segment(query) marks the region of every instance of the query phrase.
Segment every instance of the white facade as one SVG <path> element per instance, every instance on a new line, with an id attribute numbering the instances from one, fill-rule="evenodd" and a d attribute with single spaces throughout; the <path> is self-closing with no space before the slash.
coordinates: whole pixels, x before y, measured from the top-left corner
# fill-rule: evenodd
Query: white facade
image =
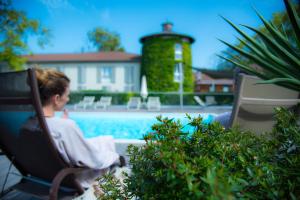
<path id="1" fill-rule="evenodd" d="M 71 81 L 70 88 L 72 91 L 81 90 L 102 90 L 112 92 L 138 92 L 140 89 L 140 62 L 96 62 L 60 63 L 48 63 L 44 62 L 42 63 L 36 63 L 39 67 L 44 68 L 52 68 L 63 72 L 69 77 Z M 35 66 L 34 64 L 29 64 L 25 67 L 30 67 Z"/>

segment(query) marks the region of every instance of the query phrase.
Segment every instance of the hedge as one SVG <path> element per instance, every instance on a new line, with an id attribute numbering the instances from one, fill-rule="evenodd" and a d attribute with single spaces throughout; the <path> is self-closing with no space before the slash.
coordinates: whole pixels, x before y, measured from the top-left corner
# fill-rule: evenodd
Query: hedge
<path id="1" fill-rule="evenodd" d="M 128 101 L 131 96 L 140 96 L 140 94 L 138 93 L 111 93 L 99 91 L 87 90 L 89 91 L 72 92 L 71 91 L 69 104 L 73 104 L 77 103 L 81 100 L 82 100 L 84 96 L 95 96 L 95 101 L 99 100 L 101 96 L 111 96 L 112 98 L 112 105 L 126 105 Z M 200 98 L 204 101 L 205 101 L 205 96 L 215 96 L 215 99 L 218 105 L 228 104 L 232 104 L 233 100 L 233 94 L 231 93 L 222 94 L 216 93 L 184 93 L 183 97 L 183 101 L 184 105 L 198 105 L 195 101 L 193 97 L 196 95 L 201 97 Z M 177 93 L 149 93 L 148 97 L 149 96 L 156 96 L 160 97 L 160 102 L 161 100 L 162 105 L 179 105 L 180 103 L 180 95 Z"/>

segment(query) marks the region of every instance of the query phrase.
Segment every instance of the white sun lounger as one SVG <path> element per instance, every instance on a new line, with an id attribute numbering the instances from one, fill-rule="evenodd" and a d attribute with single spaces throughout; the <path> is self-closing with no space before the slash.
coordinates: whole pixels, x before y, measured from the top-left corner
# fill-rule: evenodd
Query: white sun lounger
<path id="1" fill-rule="evenodd" d="M 139 97 L 130 97 L 130 98 L 127 104 L 127 108 L 128 110 L 132 109 L 139 110 L 141 105 L 141 98 Z"/>
<path id="2" fill-rule="evenodd" d="M 161 105 L 160 98 L 158 97 L 148 97 L 147 106 L 148 111 L 160 111 L 161 107 Z"/>
<path id="3" fill-rule="evenodd" d="M 216 105 L 217 103 L 214 96 L 205 96 L 205 102 L 206 106 L 211 105 Z"/>
<path id="4" fill-rule="evenodd" d="M 85 109 L 89 107 L 92 107 L 93 105 L 94 99 L 95 101 L 95 96 L 84 96 L 83 100 L 78 103 L 74 105 L 74 108 L 75 110 L 80 108 Z"/>
<path id="5" fill-rule="evenodd" d="M 101 96 L 100 100 L 94 103 L 94 108 L 96 109 L 100 108 L 105 109 L 109 106 L 111 105 L 112 97 L 110 96 Z"/>
<path id="6" fill-rule="evenodd" d="M 201 100 L 202 99 L 198 96 L 194 96 L 194 100 L 201 106 L 203 107 L 207 105 Z"/>

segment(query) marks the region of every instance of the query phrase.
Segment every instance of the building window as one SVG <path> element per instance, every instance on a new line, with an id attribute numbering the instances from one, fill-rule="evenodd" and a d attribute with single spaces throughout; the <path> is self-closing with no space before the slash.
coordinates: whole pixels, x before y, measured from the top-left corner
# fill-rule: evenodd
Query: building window
<path id="1" fill-rule="evenodd" d="M 124 79 L 125 81 L 125 86 L 124 90 L 128 92 L 130 92 L 134 91 L 134 66 L 128 66 L 130 67 L 125 67 L 125 72 L 124 77 L 125 75 Z"/>
<path id="2" fill-rule="evenodd" d="M 64 73 L 65 70 L 63 66 L 56 66 L 56 70 L 60 72 Z"/>
<path id="3" fill-rule="evenodd" d="M 86 68 L 83 66 L 79 66 L 78 69 L 78 83 L 81 84 L 85 84 L 86 82 Z"/>
<path id="4" fill-rule="evenodd" d="M 180 82 L 180 77 L 181 79 L 180 74 L 180 63 L 176 63 L 174 69 L 174 82 Z"/>
<path id="5" fill-rule="evenodd" d="M 133 81 L 134 77 L 134 67 L 130 66 L 131 67 L 126 67 L 125 70 L 125 77 L 124 77 L 126 85 L 127 84 L 131 84 L 135 81 Z"/>
<path id="6" fill-rule="evenodd" d="M 176 43 L 175 46 L 175 60 L 177 61 L 181 61 L 182 59 L 182 45 L 178 43 Z"/>
<path id="7" fill-rule="evenodd" d="M 209 88 L 209 92 L 215 92 L 215 88 L 216 90 L 215 85 L 216 84 L 212 84 Z"/>
<path id="8" fill-rule="evenodd" d="M 229 87 L 227 86 L 223 86 L 223 92 L 229 92 Z"/>
<path id="9" fill-rule="evenodd" d="M 100 83 L 114 83 L 114 68 L 112 67 L 99 67 L 97 70 L 97 82 Z"/>

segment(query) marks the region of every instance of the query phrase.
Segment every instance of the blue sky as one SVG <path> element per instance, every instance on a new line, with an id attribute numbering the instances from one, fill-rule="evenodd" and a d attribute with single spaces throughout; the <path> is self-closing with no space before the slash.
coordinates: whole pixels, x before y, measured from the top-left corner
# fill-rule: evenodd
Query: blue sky
<path id="1" fill-rule="evenodd" d="M 43 49 L 37 46 L 34 36 L 27 39 L 32 53 L 80 53 L 83 46 L 86 51 L 95 51 L 95 49 L 88 45 L 87 32 L 95 27 L 100 26 L 116 32 L 120 34 L 122 44 L 127 52 L 141 54 L 141 44 L 138 40 L 143 36 L 161 31 L 161 24 L 167 20 L 174 23 L 173 31 L 189 35 L 195 38 L 195 42 L 192 46 L 193 66 L 204 68 L 214 68 L 217 58 L 216 54 L 227 48 L 216 39 L 219 38 L 229 42 L 234 43 L 237 35 L 234 31 L 219 15 L 224 16 L 237 24 L 245 24 L 257 27 L 261 24 L 253 9 L 254 6 L 265 18 L 270 19 L 273 12 L 284 11 L 284 5 L 282 0 L 155 0 L 47 0 L 13 0 L 13 6 L 17 9 L 25 11 L 29 17 L 37 19 L 45 26 L 51 29 L 53 35 L 50 45 Z"/>

